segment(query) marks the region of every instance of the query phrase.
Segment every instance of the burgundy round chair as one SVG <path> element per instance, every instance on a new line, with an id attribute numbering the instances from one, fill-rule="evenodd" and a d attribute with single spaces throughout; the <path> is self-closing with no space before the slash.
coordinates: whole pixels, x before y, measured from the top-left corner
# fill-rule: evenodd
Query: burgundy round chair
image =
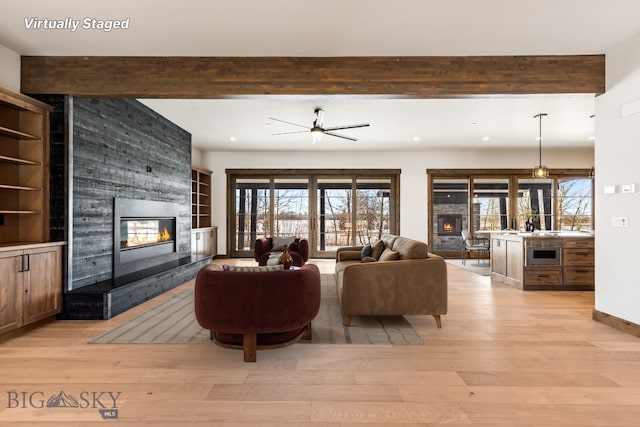
<path id="1" fill-rule="evenodd" d="M 259 238 L 255 241 L 254 250 L 254 258 L 260 266 L 266 266 L 269 257 L 272 253 L 281 251 L 281 247 L 273 248 L 273 240 L 270 236 L 269 238 Z M 307 238 L 302 237 L 300 238 L 296 238 L 293 243 L 290 244 L 288 248 L 293 260 L 293 265 L 302 267 L 309 259 L 309 243 Z"/>
<path id="2" fill-rule="evenodd" d="M 197 321 L 202 327 L 210 330 L 211 338 L 217 344 L 224 347 L 244 349 L 244 362 L 256 362 L 257 350 L 281 347 L 294 343 L 304 336 L 311 340 L 311 322 L 319 311 L 321 295 L 320 275 L 318 267 L 313 264 L 307 264 L 299 269 L 274 271 L 224 271 L 221 265 L 211 264 L 201 269 L 196 276 L 195 291 L 195 313 Z M 261 267 L 253 267 L 257 270 Z"/>

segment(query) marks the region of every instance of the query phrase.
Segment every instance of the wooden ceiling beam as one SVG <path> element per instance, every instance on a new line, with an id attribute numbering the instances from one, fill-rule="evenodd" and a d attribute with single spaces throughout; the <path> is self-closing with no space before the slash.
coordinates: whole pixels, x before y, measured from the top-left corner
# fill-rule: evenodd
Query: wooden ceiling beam
<path id="1" fill-rule="evenodd" d="M 23 56 L 21 66 L 21 92 L 32 94 L 52 93 L 96 97 L 172 98 L 221 98 L 239 96 L 290 95 L 315 95 L 436 98 L 441 97 L 464 97 L 500 95 L 549 94 L 602 94 L 605 90 L 605 55 L 570 55 L 566 56 L 483 56 L 461 57 L 79 57 Z"/>

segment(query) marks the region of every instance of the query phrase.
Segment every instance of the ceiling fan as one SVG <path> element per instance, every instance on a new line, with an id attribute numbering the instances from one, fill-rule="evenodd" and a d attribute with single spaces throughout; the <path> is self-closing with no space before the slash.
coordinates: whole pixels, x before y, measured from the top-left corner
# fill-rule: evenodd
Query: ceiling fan
<path id="1" fill-rule="evenodd" d="M 313 134 L 313 143 L 315 144 L 317 136 L 328 135 L 353 141 L 357 141 L 357 138 L 352 137 L 336 133 L 333 131 L 340 130 L 357 128 L 369 126 L 369 123 L 328 127 L 323 127 L 324 110 L 317 106 L 314 110 L 316 116 L 314 121 L 312 127 L 302 125 L 271 117 L 268 118 L 271 120 L 278 121 L 307 129 L 303 131 L 298 131 L 279 133 L 271 134 L 274 135 L 281 135 L 301 133 L 309 132 Z"/>

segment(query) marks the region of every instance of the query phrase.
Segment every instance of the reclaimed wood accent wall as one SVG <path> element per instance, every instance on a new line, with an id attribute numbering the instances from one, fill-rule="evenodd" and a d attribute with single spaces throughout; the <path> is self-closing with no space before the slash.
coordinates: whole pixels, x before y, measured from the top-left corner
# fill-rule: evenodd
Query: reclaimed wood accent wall
<path id="1" fill-rule="evenodd" d="M 581 93 L 600 94 L 605 92 L 605 55 L 566 55 L 560 56 L 382 57 L 69 57 L 23 56 L 21 66 L 21 90 L 26 93 L 55 93 L 97 97 L 204 98 L 238 96 L 287 95 L 364 95 L 400 97 L 404 96 L 420 98 L 482 95 L 559 94 Z"/>
<path id="2" fill-rule="evenodd" d="M 110 279 L 112 275 L 113 225 L 113 199 L 117 197 L 174 202 L 180 205 L 178 224 L 178 249 L 180 257 L 190 256 L 191 198 L 191 135 L 185 131 L 136 100 L 73 98 L 73 251 L 73 289 Z"/>

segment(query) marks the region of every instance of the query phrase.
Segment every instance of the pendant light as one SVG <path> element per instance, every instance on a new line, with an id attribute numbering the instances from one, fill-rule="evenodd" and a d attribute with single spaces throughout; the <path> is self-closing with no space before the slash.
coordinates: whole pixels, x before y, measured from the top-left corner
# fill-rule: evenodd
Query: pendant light
<path id="1" fill-rule="evenodd" d="M 542 164 L 541 150 L 542 136 L 542 118 L 548 114 L 544 113 L 541 113 L 534 116 L 534 118 L 539 118 L 539 135 L 538 139 L 539 143 L 539 161 L 538 165 L 532 169 L 532 177 L 539 179 L 547 178 L 549 175 L 549 171 L 547 167 Z"/>

